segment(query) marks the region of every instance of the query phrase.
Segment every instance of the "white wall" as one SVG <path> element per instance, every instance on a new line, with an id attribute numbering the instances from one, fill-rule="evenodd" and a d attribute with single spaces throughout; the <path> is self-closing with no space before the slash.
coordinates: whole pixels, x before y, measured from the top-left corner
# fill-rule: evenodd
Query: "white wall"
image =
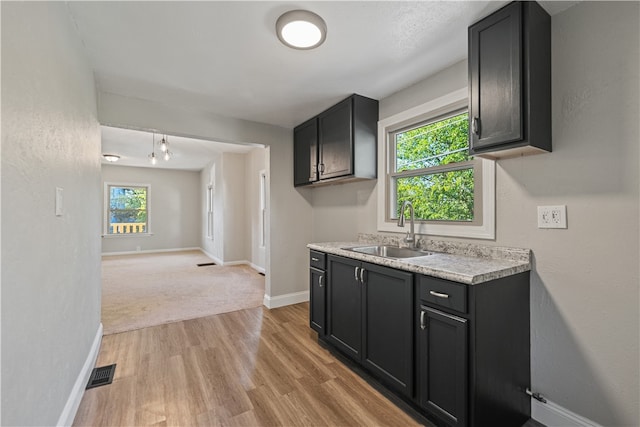
<path id="1" fill-rule="evenodd" d="M 247 218 L 247 246 L 249 254 L 247 260 L 259 269 L 264 270 L 266 253 L 265 247 L 260 247 L 261 234 L 262 232 L 260 224 L 261 219 L 260 200 L 260 174 L 267 169 L 265 148 L 255 148 L 246 155 L 246 169 L 245 184 L 246 188 L 245 207 Z"/>
<path id="2" fill-rule="evenodd" d="M 153 235 L 147 236 L 107 236 L 102 239 L 102 250 L 103 254 L 124 252 L 145 251 L 177 249 L 200 247 L 201 223 L 200 217 L 201 205 L 201 199 L 199 191 L 200 177 L 200 172 L 153 168 L 149 167 L 128 167 L 102 164 L 102 191 L 104 191 L 104 183 L 139 184 L 150 185 L 148 199 L 149 229 Z M 106 208 L 103 206 L 101 217 L 104 225 Z"/>
<path id="3" fill-rule="evenodd" d="M 1 425 L 55 425 L 59 421 L 100 328 L 100 212 L 101 200 L 100 173 L 100 131 L 97 119 L 95 87 L 92 72 L 86 61 L 63 2 L 2 2 L 2 302 Z M 58 218 L 54 213 L 55 187 L 64 188 L 64 214 Z"/>
<path id="4" fill-rule="evenodd" d="M 534 255 L 534 268 L 531 274 L 532 344 L 532 387 L 562 407 L 605 426 L 636 426 L 640 424 L 639 412 L 639 258 L 639 103 L 639 2 L 583 2 L 552 18 L 553 153 L 496 162 L 496 240 L 479 243 L 532 248 Z M 369 232 L 376 232 L 375 218 L 376 194 L 364 184 L 313 189 L 313 237 L 315 241 L 349 240 L 366 225 Z M 468 64 L 464 61 L 436 75 L 380 101 L 381 119 L 466 86 Z M 541 230 L 536 227 L 536 206 L 567 204 L 569 229 L 564 230 Z"/>
<path id="5" fill-rule="evenodd" d="M 293 186 L 293 133 L 290 129 L 243 120 L 223 117 L 201 111 L 184 109 L 101 92 L 99 97 L 98 116 L 101 124 L 142 129 L 160 129 L 169 134 L 226 142 L 262 144 L 267 147 L 269 184 L 268 213 L 270 226 L 267 233 L 266 270 L 266 303 L 272 306 L 280 303 L 278 297 L 308 292 L 308 264 L 306 244 L 312 239 L 312 209 L 304 190 L 296 190 Z"/>

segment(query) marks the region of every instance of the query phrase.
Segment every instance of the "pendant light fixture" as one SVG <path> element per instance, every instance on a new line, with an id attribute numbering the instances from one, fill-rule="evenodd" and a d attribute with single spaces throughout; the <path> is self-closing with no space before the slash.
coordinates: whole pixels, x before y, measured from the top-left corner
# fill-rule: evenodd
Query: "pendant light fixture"
<path id="1" fill-rule="evenodd" d="M 172 154 L 170 150 L 169 149 L 169 145 L 168 136 L 164 135 L 160 143 L 160 148 L 163 153 L 164 153 L 163 158 L 166 162 L 167 161 L 171 158 Z"/>
<path id="2" fill-rule="evenodd" d="M 313 49 L 319 46 L 325 41 L 326 37 L 327 29 L 325 21 L 318 15 L 312 12 L 305 10 L 292 10 L 281 15 L 276 22 L 276 32 L 279 39 L 282 43 L 291 48 L 304 50 Z"/>
<path id="3" fill-rule="evenodd" d="M 163 153 L 168 151 L 168 144 L 167 139 L 165 134 L 162 139 L 160 143 L 160 148 Z"/>
<path id="4" fill-rule="evenodd" d="M 152 136 L 152 153 L 148 156 L 151 164 L 154 165 L 157 163 L 157 158 L 155 154 L 155 133 L 153 133 Z"/>

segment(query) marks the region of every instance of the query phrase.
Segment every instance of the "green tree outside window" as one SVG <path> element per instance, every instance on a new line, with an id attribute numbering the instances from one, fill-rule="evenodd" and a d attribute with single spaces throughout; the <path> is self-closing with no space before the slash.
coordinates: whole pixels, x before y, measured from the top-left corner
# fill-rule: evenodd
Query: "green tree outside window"
<path id="1" fill-rule="evenodd" d="M 396 157 L 395 161 L 396 215 L 405 199 L 411 201 L 413 205 L 416 219 L 427 220 L 472 221 L 474 217 L 474 171 L 471 157 L 468 152 L 468 112 L 460 114 L 395 134 Z"/>

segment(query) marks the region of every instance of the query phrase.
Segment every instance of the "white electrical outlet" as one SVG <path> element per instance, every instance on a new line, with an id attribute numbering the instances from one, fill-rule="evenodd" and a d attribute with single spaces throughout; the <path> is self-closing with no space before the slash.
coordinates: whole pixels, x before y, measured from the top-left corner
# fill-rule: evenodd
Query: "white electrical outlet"
<path id="1" fill-rule="evenodd" d="M 559 205 L 555 206 L 537 206 L 538 218 L 538 228 L 554 228 L 567 229 L 567 220 L 566 205 Z"/>

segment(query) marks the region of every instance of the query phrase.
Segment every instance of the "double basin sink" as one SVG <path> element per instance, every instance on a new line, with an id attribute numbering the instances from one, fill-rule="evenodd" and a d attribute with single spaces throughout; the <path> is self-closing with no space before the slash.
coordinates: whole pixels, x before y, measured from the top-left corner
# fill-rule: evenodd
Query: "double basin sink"
<path id="1" fill-rule="evenodd" d="M 344 248 L 346 250 L 386 258 L 393 258 L 397 259 L 408 258 L 421 257 L 434 254 L 424 250 L 401 247 L 390 245 L 370 245 L 372 246 L 367 246 Z"/>

